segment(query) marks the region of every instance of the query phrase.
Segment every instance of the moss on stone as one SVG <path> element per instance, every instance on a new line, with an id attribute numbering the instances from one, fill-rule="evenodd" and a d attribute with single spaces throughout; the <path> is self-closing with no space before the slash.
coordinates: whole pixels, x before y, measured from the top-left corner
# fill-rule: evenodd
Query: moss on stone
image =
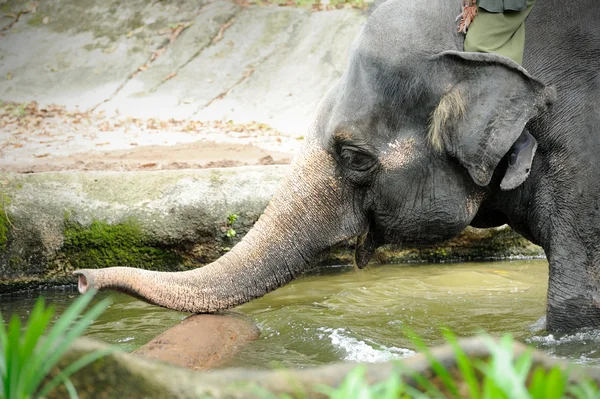
<path id="1" fill-rule="evenodd" d="M 10 222 L 7 215 L 5 210 L 7 205 L 9 204 L 9 199 L 5 194 L 0 192 L 0 251 L 5 251 L 7 246 L 9 230 L 10 230 Z"/>
<path id="2" fill-rule="evenodd" d="M 509 259 L 515 257 L 527 258 L 540 257 L 544 255 L 543 249 L 524 238 L 507 227 L 487 229 L 478 229 L 469 227 L 457 237 L 434 247 L 415 248 L 387 245 L 377 249 L 371 261 L 387 264 L 392 263 L 443 263 L 467 261 L 476 261 Z M 354 256 L 354 243 L 346 243 L 345 245 L 335 248 L 324 257 L 321 264 L 351 264 Z"/>
<path id="3" fill-rule="evenodd" d="M 152 244 L 147 236 L 136 222 L 131 220 L 123 223 L 113 225 L 95 220 L 88 227 L 69 221 L 65 223 L 64 242 L 61 252 L 66 262 L 73 268 L 95 268 L 115 266 L 125 266 L 168 271 L 177 270 L 182 261 L 179 255 L 167 249 Z"/>
<path id="4" fill-rule="evenodd" d="M 31 26 L 38 26 L 42 25 L 42 23 L 43 17 L 41 13 L 35 13 L 27 22 L 27 24 Z"/>

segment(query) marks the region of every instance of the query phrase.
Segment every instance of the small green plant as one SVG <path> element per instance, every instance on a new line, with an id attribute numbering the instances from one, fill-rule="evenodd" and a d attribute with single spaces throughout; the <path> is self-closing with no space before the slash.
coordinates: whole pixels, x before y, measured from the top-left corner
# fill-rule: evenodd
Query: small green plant
<path id="1" fill-rule="evenodd" d="M 25 115 L 26 113 L 26 108 L 28 104 L 29 103 L 25 102 L 20 104 L 15 108 L 15 112 L 14 110 L 16 116 L 21 117 Z"/>
<path id="2" fill-rule="evenodd" d="M 228 238 L 232 238 L 236 236 L 237 234 L 236 230 L 233 227 L 234 223 L 238 220 L 239 216 L 240 215 L 234 214 L 229 214 L 227 221 L 227 229 L 225 233 Z"/>
<path id="3" fill-rule="evenodd" d="M 18 315 L 13 315 L 6 327 L 0 314 L 0 360 L 0 399 L 19 399 L 42 398 L 63 382 L 71 398 L 78 398 L 77 393 L 69 377 L 77 371 L 98 359 L 114 351 L 114 348 L 99 350 L 88 354 L 58 372 L 56 376 L 50 378 L 57 364 L 71 345 L 109 305 L 109 299 L 102 300 L 83 315 L 82 313 L 93 297 L 93 291 L 89 291 L 74 302 L 46 333 L 56 310 L 52 305 L 46 307 L 43 296 L 37 300 L 23 330 Z"/>

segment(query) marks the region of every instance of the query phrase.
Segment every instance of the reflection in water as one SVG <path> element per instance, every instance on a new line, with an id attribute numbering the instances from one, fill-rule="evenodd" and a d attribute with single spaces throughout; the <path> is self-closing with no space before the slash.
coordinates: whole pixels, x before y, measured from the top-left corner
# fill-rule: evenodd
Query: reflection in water
<path id="1" fill-rule="evenodd" d="M 530 327 L 544 314 L 548 270 L 546 260 L 438 265 L 373 265 L 357 272 L 351 267 L 321 268 L 264 297 L 236 309 L 254 318 L 262 332 L 261 338 L 247 346 L 228 366 L 264 367 L 305 367 L 339 360 L 375 362 L 404 357 L 411 353 L 412 345 L 402 332 L 405 326 L 420 334 L 429 345 L 442 343 L 440 327 L 448 327 L 461 336 L 470 336 L 482 331 L 495 335 L 511 331 L 516 338 L 531 343 L 555 356 L 590 363 L 600 363 L 596 349 L 600 343 L 600 332 L 594 331 L 564 336 L 531 333 Z M 133 350 L 185 318 L 185 314 L 158 308 L 121 294 L 112 294 L 114 303 L 89 330 L 87 335 L 120 346 L 126 350 Z M 27 295 L 1 298 L 0 309 L 5 318 L 14 311 L 25 317 L 39 292 Z M 78 295 L 72 290 L 42 293 L 61 311 Z M 98 297 L 109 295 L 103 292 Z"/>

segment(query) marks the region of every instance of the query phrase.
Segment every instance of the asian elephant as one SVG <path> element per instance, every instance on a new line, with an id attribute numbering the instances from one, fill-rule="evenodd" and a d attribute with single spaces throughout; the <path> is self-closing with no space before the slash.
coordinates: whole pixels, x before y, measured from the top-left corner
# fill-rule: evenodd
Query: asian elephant
<path id="1" fill-rule="evenodd" d="M 489 227 L 506 224 L 545 249 L 550 265 L 547 304 L 547 330 L 558 331 L 600 326 L 600 28 L 600 2 L 593 0 L 567 2 L 560 0 L 538 0 L 527 22 L 524 68 L 500 55 L 462 52 L 464 36 L 457 32 L 456 16 L 461 13 L 461 0 L 386 0 L 375 6 L 352 48 L 346 72 L 321 100 L 309 135 L 288 176 L 255 226 L 232 250 L 213 263 L 192 271 L 164 273 L 122 267 L 78 270 L 80 292 L 89 288 L 118 290 L 163 307 L 190 312 L 211 312 L 239 305 L 279 288 L 304 272 L 325 250 L 342 241 L 357 237 L 356 262 L 360 268 L 367 263 L 375 248 L 389 242 L 428 246 L 458 235 L 466 226 Z M 503 191 L 498 187 L 507 169 L 507 152 L 526 126 L 539 143 L 529 178 L 515 190 Z"/>

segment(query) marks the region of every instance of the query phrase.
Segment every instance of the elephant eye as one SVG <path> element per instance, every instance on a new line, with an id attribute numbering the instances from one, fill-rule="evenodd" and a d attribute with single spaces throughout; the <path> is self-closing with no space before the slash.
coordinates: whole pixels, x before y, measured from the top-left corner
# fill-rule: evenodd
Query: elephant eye
<path id="1" fill-rule="evenodd" d="M 371 155 L 353 148 L 345 147 L 341 149 L 340 156 L 341 163 L 346 167 L 352 170 L 361 171 L 366 171 L 370 169 L 375 163 L 375 159 Z"/>

